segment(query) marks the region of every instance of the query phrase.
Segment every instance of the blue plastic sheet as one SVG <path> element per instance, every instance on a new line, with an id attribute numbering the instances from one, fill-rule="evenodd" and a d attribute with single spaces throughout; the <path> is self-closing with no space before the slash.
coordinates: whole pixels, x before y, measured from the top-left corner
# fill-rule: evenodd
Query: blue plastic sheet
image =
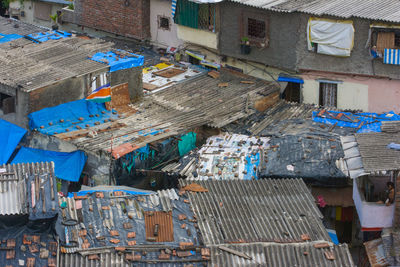
<path id="1" fill-rule="evenodd" d="M 294 77 L 283 76 L 279 76 L 277 81 L 280 82 L 290 82 L 295 83 L 304 84 L 304 83 L 303 79 L 298 78 Z"/>
<path id="2" fill-rule="evenodd" d="M 16 34 L 1 34 L 0 32 L 0 43 L 4 43 L 12 41 L 18 39 L 22 38 L 23 36 Z"/>
<path id="3" fill-rule="evenodd" d="M 142 66 L 144 62 L 144 56 L 139 55 L 120 50 L 117 50 L 123 52 L 124 56 L 117 55 L 117 54 L 111 51 L 105 52 L 106 53 L 100 52 L 99 52 L 93 55 L 90 59 L 101 63 L 104 63 L 110 66 L 110 72 L 113 72 L 119 70 Z"/>
<path id="4" fill-rule="evenodd" d="M 26 133 L 28 131 L 16 125 L 1 119 L 0 120 L 0 146 L 2 150 L 0 154 L 0 164 L 6 164 L 12 154 L 20 141 Z"/>
<path id="5" fill-rule="evenodd" d="M 31 129 L 35 129 L 44 134 L 52 135 L 58 133 L 68 132 L 79 130 L 79 128 L 86 129 L 88 124 L 91 128 L 96 122 L 103 123 L 107 120 L 118 118 L 118 115 L 111 112 L 106 109 L 104 103 L 97 103 L 83 99 L 81 100 L 73 101 L 53 107 L 43 109 L 32 113 L 28 115 L 29 121 L 29 126 Z"/>
<path id="6" fill-rule="evenodd" d="M 63 31 L 49 31 L 47 32 L 43 32 L 35 33 L 27 35 L 25 36 L 29 39 L 36 42 L 45 42 L 49 40 L 56 40 L 64 38 L 71 37 L 72 35 L 73 34 Z"/>
<path id="7" fill-rule="evenodd" d="M 74 197 L 74 193 L 75 194 L 78 196 L 85 196 L 85 195 L 97 192 L 115 192 L 119 191 L 124 192 L 131 195 L 147 195 L 155 193 L 153 192 L 143 192 L 143 190 L 139 191 L 127 190 L 123 189 L 119 189 L 113 190 L 115 189 L 112 189 L 108 190 L 85 190 L 77 192 L 72 193 L 68 193 L 68 197 Z"/>
<path id="8" fill-rule="evenodd" d="M 87 159 L 86 155 L 82 151 L 66 152 L 60 152 L 21 147 L 17 154 L 12 162 L 13 164 L 20 163 L 50 162 L 54 162 L 55 166 L 55 174 L 57 178 L 69 181 L 75 182 L 79 181 L 79 179 Z"/>
<path id="9" fill-rule="evenodd" d="M 387 145 L 387 148 L 391 149 L 400 150 L 400 144 L 395 143 L 391 143 Z"/>
<path id="10" fill-rule="evenodd" d="M 344 112 L 332 111 L 326 112 L 320 116 L 317 116 L 320 111 L 313 111 L 313 121 L 331 125 L 337 123 L 336 126 L 340 127 L 359 128 L 358 133 L 377 132 L 381 132 L 381 127 L 382 121 L 400 121 L 400 116 L 395 113 L 391 111 L 387 113 L 380 114 L 374 113 L 356 113 Z M 338 119 L 335 118 L 340 114 L 339 113 L 345 114 Z"/>
<path id="11" fill-rule="evenodd" d="M 335 245 L 339 245 L 339 241 L 335 230 L 330 229 L 326 229 L 328 233 L 330 238 L 331 238 L 331 240 Z"/>

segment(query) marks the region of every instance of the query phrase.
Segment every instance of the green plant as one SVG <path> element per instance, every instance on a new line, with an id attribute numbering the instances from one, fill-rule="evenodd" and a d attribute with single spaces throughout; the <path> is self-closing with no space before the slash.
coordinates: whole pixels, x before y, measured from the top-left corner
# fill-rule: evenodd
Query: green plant
<path id="1" fill-rule="evenodd" d="M 68 9 L 73 10 L 74 10 L 74 5 L 75 4 L 71 3 L 69 4 L 68 5 Z"/>
<path id="2" fill-rule="evenodd" d="M 247 37 L 242 37 L 241 40 L 242 43 L 245 44 L 248 42 L 249 42 L 249 38 Z"/>
<path id="3" fill-rule="evenodd" d="M 52 15 L 50 15 L 51 20 L 55 23 L 57 23 L 58 15 L 56 14 Z"/>

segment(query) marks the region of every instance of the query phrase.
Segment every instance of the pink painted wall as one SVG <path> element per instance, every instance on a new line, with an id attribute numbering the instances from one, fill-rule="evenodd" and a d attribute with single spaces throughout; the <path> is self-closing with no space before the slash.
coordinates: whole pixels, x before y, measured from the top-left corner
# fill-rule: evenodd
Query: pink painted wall
<path id="1" fill-rule="evenodd" d="M 386 112 L 392 110 L 397 113 L 400 113 L 400 80 L 378 79 L 370 79 L 368 83 L 368 88 L 369 110 L 371 112 Z"/>
<path id="2" fill-rule="evenodd" d="M 306 80 L 309 79 L 314 79 L 312 80 L 321 79 L 336 80 L 341 81 L 344 83 L 348 83 L 359 84 L 368 86 L 368 112 L 373 112 L 380 113 L 384 112 L 393 111 L 400 114 L 400 80 L 396 80 L 385 78 L 375 78 L 371 77 L 359 76 L 340 74 L 336 74 L 324 72 L 319 72 L 309 71 L 302 74 L 301 77 Z M 351 87 L 346 86 L 346 90 L 351 89 Z"/>

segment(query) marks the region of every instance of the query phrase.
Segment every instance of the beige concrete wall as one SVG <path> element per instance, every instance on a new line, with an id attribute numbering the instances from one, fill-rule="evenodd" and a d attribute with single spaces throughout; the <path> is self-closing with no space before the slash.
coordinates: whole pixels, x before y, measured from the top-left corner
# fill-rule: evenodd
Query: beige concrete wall
<path id="1" fill-rule="evenodd" d="M 40 26 L 51 28 L 52 24 L 52 21 L 49 16 L 48 20 L 44 20 L 35 18 L 34 13 L 35 6 L 34 8 L 35 2 L 33 1 L 26 1 L 26 0 L 21 3 L 20 1 L 14 1 L 10 3 L 10 8 L 18 9 L 19 8 L 20 10 L 25 12 L 25 16 L 24 17 L 20 17 L 20 20 L 28 23 Z M 42 3 L 51 5 L 51 15 L 55 15 L 57 11 L 61 11 L 62 8 L 66 6 L 67 5 L 58 4 L 54 3 L 40 2 Z"/>
<path id="2" fill-rule="evenodd" d="M 167 47 L 169 46 L 178 47 L 183 44 L 183 41 L 178 38 L 177 30 L 177 26 L 174 22 L 171 12 L 171 8 L 172 4 L 171 1 L 159 0 L 151 0 L 150 5 L 150 25 L 151 39 L 154 44 L 161 46 Z M 164 30 L 158 28 L 158 16 L 163 16 L 169 18 L 170 26 L 170 30 Z"/>
<path id="3" fill-rule="evenodd" d="M 338 84 L 337 100 L 338 108 L 341 109 L 351 109 L 356 110 L 369 111 L 368 90 L 368 85 L 347 81 Z"/>
<path id="4" fill-rule="evenodd" d="M 304 79 L 304 82 L 302 90 L 302 95 L 303 103 L 312 104 L 318 104 L 319 100 L 319 82 L 315 80 L 309 79 Z"/>
<path id="5" fill-rule="evenodd" d="M 209 48 L 213 49 L 217 49 L 218 45 L 218 37 L 217 33 L 215 33 L 208 31 L 196 29 L 180 25 L 177 25 L 177 30 L 178 38 L 186 42 L 197 44 Z"/>

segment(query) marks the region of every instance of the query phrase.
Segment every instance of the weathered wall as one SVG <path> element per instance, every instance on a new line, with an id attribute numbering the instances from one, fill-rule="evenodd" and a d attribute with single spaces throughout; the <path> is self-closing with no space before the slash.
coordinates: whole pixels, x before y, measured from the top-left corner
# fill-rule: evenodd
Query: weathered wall
<path id="1" fill-rule="evenodd" d="M 174 20 L 171 13 L 171 9 L 172 5 L 171 1 L 159 0 L 150 0 L 150 23 L 151 39 L 155 44 L 167 47 L 170 46 L 177 47 L 183 45 L 183 41 L 179 40 L 177 34 L 177 26 L 174 22 Z M 169 18 L 170 26 L 170 30 L 159 29 L 158 24 L 158 16 L 163 16 Z"/>
<path id="2" fill-rule="evenodd" d="M 29 95 L 26 93 L 18 91 L 14 88 L 4 85 L 0 84 L 0 93 L 2 93 L 15 97 L 15 113 L 13 113 L 3 114 L 0 110 L 0 118 L 1 118 L 10 122 L 26 128 L 27 126 L 27 119 L 26 117 L 28 113 L 29 103 Z"/>
<path id="3" fill-rule="evenodd" d="M 128 83 L 128 85 L 131 101 L 134 102 L 141 98 L 143 96 L 142 73 L 142 67 L 136 67 L 134 68 L 120 70 L 113 72 L 111 72 L 111 86 L 114 86 L 125 83 Z"/>
<path id="4" fill-rule="evenodd" d="M 92 28 L 120 35 L 143 40 L 150 38 L 150 0 L 126 0 L 122 1 L 108 0 L 75 0 L 75 9 L 72 16 L 71 12 L 67 11 L 68 15 L 64 19 L 66 22 L 73 23 Z"/>
<path id="5" fill-rule="evenodd" d="M 70 78 L 48 86 L 34 90 L 30 92 L 29 113 L 40 110 L 44 108 L 54 106 L 68 102 L 84 98 L 87 93 L 89 79 L 87 75 L 74 78 Z"/>
<path id="6" fill-rule="evenodd" d="M 177 32 L 178 38 L 186 42 L 192 43 L 204 46 L 209 48 L 216 49 L 218 48 L 218 34 L 210 31 L 202 30 L 188 27 L 180 25 L 178 25 L 177 28 Z"/>
<path id="7" fill-rule="evenodd" d="M 300 15 L 295 14 L 271 12 L 260 9 L 250 7 L 232 3 L 225 0 L 221 5 L 221 30 L 219 34 L 219 48 L 221 54 L 251 61 L 262 63 L 266 65 L 287 69 L 295 69 L 296 59 L 296 46 L 299 36 Z M 269 34 L 269 46 L 264 48 L 252 47 L 250 54 L 246 55 L 240 54 L 240 41 L 242 36 L 240 36 L 241 21 L 240 20 L 242 11 L 247 11 L 245 10 L 259 14 L 264 17 L 269 19 L 269 24 L 268 28 Z"/>
<path id="8" fill-rule="evenodd" d="M 299 37 L 297 44 L 297 69 L 318 70 L 322 71 L 337 72 L 351 74 L 362 74 L 382 76 L 396 78 L 400 79 L 400 66 L 385 64 L 382 63 L 382 59 L 371 60 L 369 50 L 365 47 L 368 37 L 371 22 L 367 20 L 353 19 L 353 25 L 355 29 L 354 46 L 350 57 L 339 57 L 319 54 L 307 50 L 307 38 L 306 29 L 308 20 L 310 16 L 302 15 L 301 19 Z"/>

